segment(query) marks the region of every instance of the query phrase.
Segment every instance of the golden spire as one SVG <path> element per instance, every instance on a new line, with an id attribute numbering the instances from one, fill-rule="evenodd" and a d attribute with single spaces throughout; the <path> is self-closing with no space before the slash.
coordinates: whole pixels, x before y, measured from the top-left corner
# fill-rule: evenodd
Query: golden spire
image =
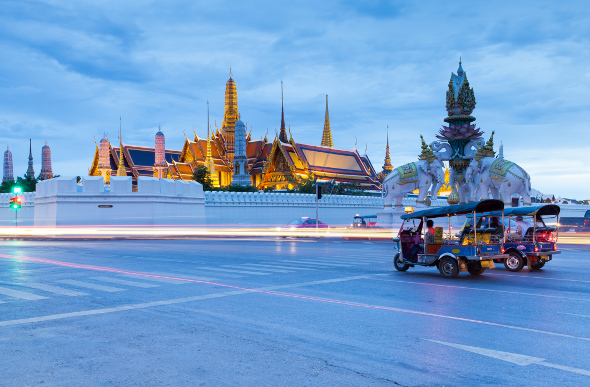
<path id="1" fill-rule="evenodd" d="M 432 150 L 425 142 L 422 135 L 420 135 L 422 146 L 421 145 L 422 151 L 420 155 L 419 154 L 419 159 L 422 160 L 426 160 L 429 162 L 427 163 L 432 163 L 436 158 Z"/>
<path id="2" fill-rule="evenodd" d="M 211 182 L 214 187 L 219 187 L 219 183 L 216 171 L 214 162 L 212 157 L 211 148 L 210 130 L 209 117 L 209 104 L 207 100 L 208 112 L 208 121 L 207 142 L 206 155 L 205 166 L 210 176 Z M 230 74 L 231 77 L 231 71 Z"/>
<path id="3" fill-rule="evenodd" d="M 119 156 L 119 163 L 117 172 L 117 176 L 127 176 L 127 172 L 126 172 L 124 164 L 123 151 L 122 137 L 121 122 L 121 116 L 120 118 L 120 124 L 119 137 L 120 141 Z"/>
<path id="4" fill-rule="evenodd" d="M 322 146 L 333 147 L 333 143 L 331 133 L 330 123 L 329 119 L 328 102 L 328 96 L 326 93 L 326 105 L 325 120 L 323 134 L 321 144 Z"/>
<path id="5" fill-rule="evenodd" d="M 393 169 L 393 167 L 391 163 L 390 155 L 390 151 L 388 139 L 388 125 L 387 127 L 387 132 L 386 153 L 383 168 L 384 171 L 389 171 L 390 173 Z"/>
<path id="6" fill-rule="evenodd" d="M 283 94 L 283 82 L 281 79 L 281 102 L 282 106 L 281 125 L 279 139 L 282 142 L 288 142 L 285 125 L 284 115 Z"/>
<path id="7" fill-rule="evenodd" d="M 231 67 L 230 70 L 230 77 L 226 84 L 225 101 L 225 108 L 224 117 L 221 130 L 225 143 L 225 147 L 227 150 L 227 156 L 231 161 L 233 158 L 235 147 L 235 124 L 239 118 L 236 84 L 232 76 Z"/>

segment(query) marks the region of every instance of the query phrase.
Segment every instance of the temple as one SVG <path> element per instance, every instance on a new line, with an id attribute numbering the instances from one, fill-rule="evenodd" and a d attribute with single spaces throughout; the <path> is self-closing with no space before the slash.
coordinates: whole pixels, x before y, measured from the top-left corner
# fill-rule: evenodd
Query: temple
<path id="1" fill-rule="evenodd" d="M 326 95 L 326 112 L 321 146 L 300 143 L 294 140 L 290 128 L 288 137 L 284 110 L 283 89 L 281 81 L 281 121 L 280 130 L 271 141 L 266 135 L 258 140 L 252 140 L 251 131 L 246 135 L 245 148 L 248 172 L 252 185 L 260 189 L 288 189 L 297 188 L 301 183 L 310 179 L 329 180 L 338 183 L 351 183 L 365 190 L 378 190 L 380 186 L 378 176 L 367 155 L 361 156 L 357 150 L 345 150 L 333 148 Z M 227 186 L 231 184 L 234 171 L 234 157 L 236 150 L 236 124 L 239 120 L 236 85 L 230 69 L 230 76 L 225 88 L 225 108 L 221 131 L 215 124 L 215 131 L 209 132 L 209 122 L 206 138 L 201 138 L 195 132 L 192 140 L 185 136 L 185 141 L 180 151 L 164 150 L 164 162 L 160 157 L 156 157 L 156 148 L 127 145 L 120 140 L 119 147 L 113 147 L 105 135 L 96 151 L 89 175 L 98 176 L 103 175 L 107 183 L 111 175 L 125 175 L 133 177 L 135 183 L 137 176 L 153 176 L 184 180 L 193 180 L 193 174 L 198 166 L 205 166 L 211 175 L 213 186 Z M 163 148 L 163 135 L 160 130 L 156 136 L 155 146 L 160 140 Z"/>

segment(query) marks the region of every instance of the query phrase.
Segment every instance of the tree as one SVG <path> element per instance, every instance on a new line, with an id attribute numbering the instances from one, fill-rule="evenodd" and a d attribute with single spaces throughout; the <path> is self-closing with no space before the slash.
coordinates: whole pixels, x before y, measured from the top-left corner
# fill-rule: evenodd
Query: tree
<path id="1" fill-rule="evenodd" d="M 208 170 L 204 165 L 200 165 L 195 168 L 195 170 L 193 174 L 193 180 L 197 181 L 198 183 L 202 184 L 204 190 L 211 190 L 213 187 L 212 182 L 209 171 Z"/>

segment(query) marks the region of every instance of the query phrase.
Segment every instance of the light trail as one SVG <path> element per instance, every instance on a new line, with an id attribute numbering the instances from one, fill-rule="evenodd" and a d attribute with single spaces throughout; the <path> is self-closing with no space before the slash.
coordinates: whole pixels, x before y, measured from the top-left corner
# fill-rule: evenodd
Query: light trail
<path id="1" fill-rule="evenodd" d="M 151 274 L 90 265 L 84 265 L 61 261 L 51 260 L 40 258 L 0 254 L 0 258 L 22 260 L 45 263 L 69 267 L 92 270 L 118 273 L 139 276 L 174 280 L 213 285 L 251 293 L 265 294 L 290 298 L 363 308 L 396 312 L 429 317 L 441 318 L 451 320 L 485 325 L 490 326 L 524 331 L 586 341 L 590 341 L 588 337 L 577 336 L 525 327 L 459 317 L 419 311 L 376 305 L 308 296 L 284 293 L 268 290 L 247 288 L 243 287 L 201 280 Z M 43 321 L 43 318 L 23 319 L 32 321 L 29 322 Z M 11 325 L 10 321 L 0 322 L 0 326 L 7 325 Z M 369 278 L 368 276 L 359 276 L 348 279 L 358 279 Z M 287 288 L 291 285 L 282 285 L 276 287 Z M 126 310 L 130 307 L 121 307 L 120 310 Z M 71 313 L 72 317 L 77 313 Z"/>

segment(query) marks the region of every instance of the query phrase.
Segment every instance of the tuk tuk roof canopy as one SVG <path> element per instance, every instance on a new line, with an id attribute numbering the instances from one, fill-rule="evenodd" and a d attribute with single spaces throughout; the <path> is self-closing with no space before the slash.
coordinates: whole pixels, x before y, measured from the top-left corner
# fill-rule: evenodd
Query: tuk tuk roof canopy
<path id="1" fill-rule="evenodd" d="M 377 218 L 377 215 L 367 215 L 363 216 L 359 215 L 354 216 L 355 219 L 358 218 L 372 219 Z"/>
<path id="2" fill-rule="evenodd" d="M 546 215 L 555 215 L 553 216 L 559 215 L 560 211 L 560 207 L 558 205 L 550 204 L 543 205 L 533 206 L 519 207 L 509 208 L 505 209 L 504 214 L 506 216 L 532 216 L 537 215 L 541 216 Z"/>
<path id="3" fill-rule="evenodd" d="M 480 213 L 498 211 L 502 211 L 504 207 L 503 201 L 490 199 L 491 200 L 484 200 L 477 202 L 454 205 L 429 209 L 402 215 L 401 219 L 431 218 L 435 218 L 447 216 L 461 215 L 475 212 Z"/>

